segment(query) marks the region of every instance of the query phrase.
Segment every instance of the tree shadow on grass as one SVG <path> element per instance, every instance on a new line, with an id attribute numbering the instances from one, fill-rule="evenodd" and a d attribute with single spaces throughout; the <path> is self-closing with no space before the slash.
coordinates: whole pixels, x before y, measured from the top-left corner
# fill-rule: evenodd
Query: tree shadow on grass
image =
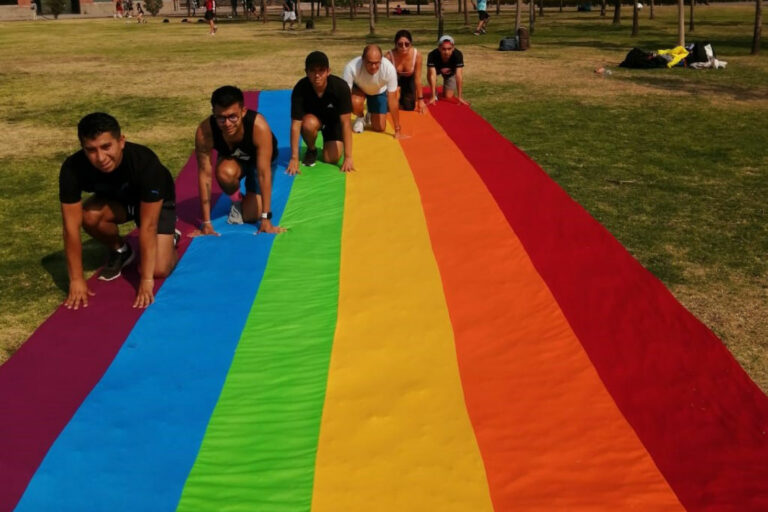
<path id="1" fill-rule="evenodd" d="M 743 101 L 758 100 L 764 100 L 766 92 L 764 88 L 757 89 L 738 85 L 731 83 L 690 83 L 677 77 L 661 76 L 664 70 L 651 70 L 650 74 L 633 74 L 622 79 L 641 85 L 647 86 L 667 91 L 683 92 L 695 97 L 720 97 Z M 707 72 L 705 71 L 690 71 L 694 72 Z"/>

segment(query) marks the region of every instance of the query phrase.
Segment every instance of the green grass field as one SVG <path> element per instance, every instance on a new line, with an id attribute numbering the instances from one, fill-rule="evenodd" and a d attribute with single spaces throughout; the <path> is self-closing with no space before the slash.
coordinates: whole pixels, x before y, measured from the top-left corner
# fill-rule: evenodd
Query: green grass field
<path id="1" fill-rule="evenodd" d="M 768 155 L 768 47 L 757 57 L 749 56 L 754 14 L 754 4 L 696 6 L 696 30 L 687 40 L 711 40 L 720 58 L 729 62 L 727 70 L 624 70 L 615 67 L 633 45 L 646 49 L 672 48 L 676 43 L 676 7 L 657 7 L 655 21 L 642 11 L 638 38 L 630 38 L 631 10 L 625 5 L 622 26 L 612 26 L 610 14 L 549 11 L 537 20 L 529 52 L 496 52 L 499 38 L 512 32 L 513 11 L 492 17 L 487 36 L 475 37 L 457 13 L 448 13 L 445 26 L 465 55 L 466 96 L 479 113 L 538 162 L 565 190 L 613 233 L 641 263 L 662 280 L 686 307 L 706 323 L 723 341 L 763 390 L 768 390 Z M 61 160 L 77 149 L 75 126 L 82 114 L 101 109 L 116 115 L 129 139 L 151 146 L 170 169 L 177 173 L 192 151 L 194 126 L 209 112 L 207 100 L 214 87 L 229 83 L 248 89 L 290 88 L 302 74 L 304 55 L 315 48 L 326 51 L 336 72 L 369 41 L 388 47 L 397 28 L 410 28 L 421 51 L 430 50 L 436 35 L 435 17 L 427 15 L 378 20 L 376 36 L 368 36 L 368 19 L 350 20 L 343 14 L 333 35 L 328 18 L 319 19 L 315 31 L 282 32 L 279 22 L 221 23 L 218 35 L 210 38 L 203 24 L 161 23 L 157 18 L 142 26 L 110 19 L 0 23 L 0 221 L 5 230 L 0 252 L 0 323 L 0 363 L 9 357 L 65 297 L 67 279 L 62 249 L 57 180 Z M 104 258 L 99 246 L 91 242 L 85 245 L 86 270 L 94 271 Z M 610 65 L 614 75 L 602 79 L 592 69 Z"/>

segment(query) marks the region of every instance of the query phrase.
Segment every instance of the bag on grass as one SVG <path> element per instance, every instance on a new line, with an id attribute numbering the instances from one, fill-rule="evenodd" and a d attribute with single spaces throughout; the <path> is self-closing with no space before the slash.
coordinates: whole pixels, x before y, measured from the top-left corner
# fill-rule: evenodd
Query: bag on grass
<path id="1" fill-rule="evenodd" d="M 510 51 L 517 50 L 519 46 L 518 41 L 516 37 L 505 37 L 500 41 L 499 46 L 499 51 Z"/>

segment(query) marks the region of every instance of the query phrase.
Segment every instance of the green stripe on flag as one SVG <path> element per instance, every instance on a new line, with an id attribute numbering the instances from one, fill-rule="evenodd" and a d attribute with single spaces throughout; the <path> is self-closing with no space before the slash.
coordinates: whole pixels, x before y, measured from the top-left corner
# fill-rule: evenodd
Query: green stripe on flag
<path id="1" fill-rule="evenodd" d="M 344 175 L 335 167 L 318 162 L 317 166 L 297 176 L 281 224 L 289 229 L 275 240 L 262 282 L 244 329 L 221 395 L 210 421 L 198 456 L 183 490 L 178 511 L 196 511 L 309 510 L 311 504 L 315 458 L 331 351 L 337 316 L 341 234 L 345 186 Z M 222 286 L 237 286 L 237 283 L 221 283 Z"/>

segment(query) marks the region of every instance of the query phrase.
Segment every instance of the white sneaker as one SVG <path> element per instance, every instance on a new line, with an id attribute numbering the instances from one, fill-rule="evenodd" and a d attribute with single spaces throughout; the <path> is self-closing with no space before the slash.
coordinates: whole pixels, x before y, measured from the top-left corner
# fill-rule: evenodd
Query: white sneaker
<path id="1" fill-rule="evenodd" d="M 364 117 L 357 117 L 353 124 L 352 129 L 353 133 L 361 133 L 364 131 L 365 123 Z"/>
<path id="2" fill-rule="evenodd" d="M 242 201 L 236 201 L 232 203 L 232 205 L 228 217 L 227 222 L 230 224 L 243 224 L 242 209 Z"/>

